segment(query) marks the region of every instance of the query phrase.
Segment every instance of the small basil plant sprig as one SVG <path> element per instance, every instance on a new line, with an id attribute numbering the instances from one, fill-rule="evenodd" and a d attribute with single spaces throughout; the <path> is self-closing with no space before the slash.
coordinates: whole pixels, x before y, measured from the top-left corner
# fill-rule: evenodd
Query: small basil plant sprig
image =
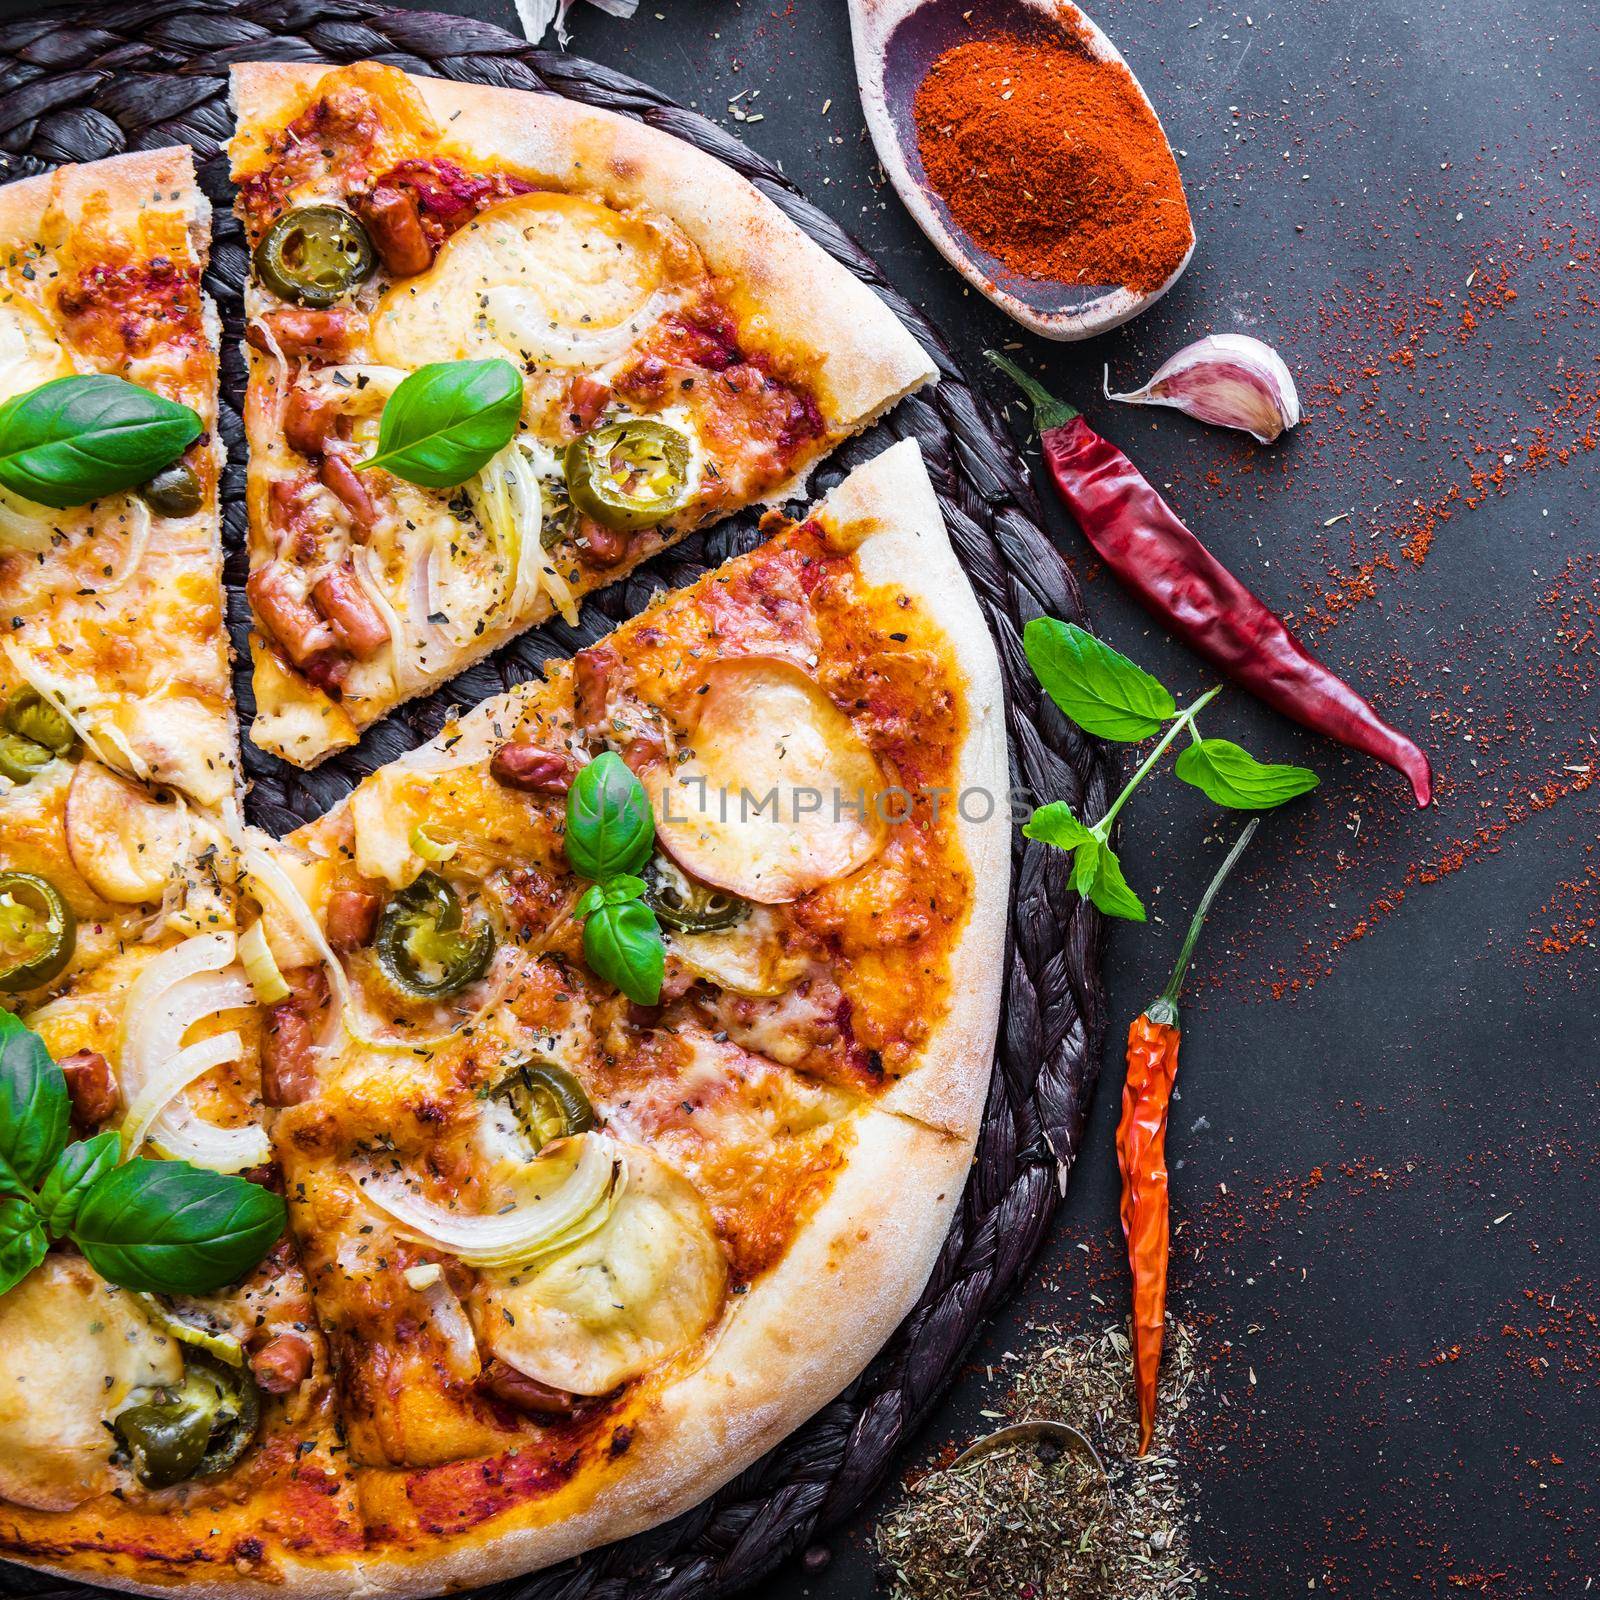
<path id="1" fill-rule="evenodd" d="M 0 404 L 0 486 L 31 502 L 57 509 L 74 507 L 145 483 L 178 460 L 204 429 L 195 410 L 112 375 L 79 375 L 51 380 Z"/>
<path id="2" fill-rule="evenodd" d="M 472 478 L 509 444 L 520 424 L 524 382 L 516 367 L 502 358 L 427 364 L 403 379 L 390 396 L 381 415 L 376 454 L 356 464 L 359 471 L 377 466 L 411 483 L 434 489 L 454 488 Z"/>
<path id="3" fill-rule="evenodd" d="M 1125 656 L 1076 625 L 1041 617 L 1026 624 L 1023 642 L 1027 659 L 1042 686 L 1061 712 L 1091 735 L 1119 742 L 1138 742 L 1160 733 L 1160 740 L 1098 823 L 1089 828 L 1061 801 L 1038 807 L 1023 828 L 1024 836 L 1074 852 L 1072 887 L 1106 914 L 1135 921 L 1146 921 L 1145 907 L 1128 884 L 1109 841 L 1116 818 L 1130 796 L 1175 740 L 1187 731 L 1190 741 L 1175 761 L 1175 774 L 1219 805 L 1238 810 L 1270 810 L 1319 786 L 1317 774 L 1301 766 L 1261 763 L 1231 740 L 1202 737 L 1196 717 L 1221 691 L 1215 686 L 1181 711 L 1167 688 Z"/>
<path id="4" fill-rule="evenodd" d="M 286 1218 L 284 1200 L 259 1185 L 180 1162 L 137 1157 L 121 1163 L 121 1135 L 112 1129 L 84 1141 L 68 1143 L 70 1104 L 65 1076 L 38 1035 L 10 1013 L 0 1010 L 0 1294 L 17 1285 L 45 1259 L 50 1238 L 70 1239 L 95 1271 L 112 1283 L 143 1292 L 201 1294 L 223 1287 L 255 1266 L 282 1234 Z"/>
<path id="5" fill-rule="evenodd" d="M 644 787 L 617 754 L 606 751 L 580 769 L 568 793 L 565 850 L 574 871 L 592 881 L 576 904 L 575 913 L 583 919 L 583 950 L 590 969 L 639 1005 L 654 1005 L 659 1001 L 665 961 L 664 939 L 654 912 L 644 898 L 647 885 L 638 875 L 650 858 L 655 843 L 653 818 Z"/>

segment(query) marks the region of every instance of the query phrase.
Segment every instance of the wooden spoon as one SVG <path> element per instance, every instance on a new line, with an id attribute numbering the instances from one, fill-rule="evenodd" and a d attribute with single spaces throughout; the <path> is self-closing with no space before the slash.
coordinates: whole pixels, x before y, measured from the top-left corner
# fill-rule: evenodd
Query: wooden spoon
<path id="1" fill-rule="evenodd" d="M 912 216 L 947 260 L 984 294 L 1025 327 L 1049 339 L 1085 339 L 1125 323 L 1161 297 L 1177 281 L 1193 255 L 1193 243 L 1170 277 L 1153 291 L 1140 293 L 1121 286 L 1034 279 L 1013 272 L 963 230 L 925 180 L 912 113 L 916 93 L 932 63 L 952 45 L 996 33 L 1038 28 L 1041 19 L 1058 25 L 1076 18 L 1095 57 L 1127 66 L 1118 50 L 1093 21 L 1068 0 L 849 0 L 858 81 L 867 121 L 879 158 Z M 1148 97 L 1129 69 L 1136 89 L 1149 106 Z"/>

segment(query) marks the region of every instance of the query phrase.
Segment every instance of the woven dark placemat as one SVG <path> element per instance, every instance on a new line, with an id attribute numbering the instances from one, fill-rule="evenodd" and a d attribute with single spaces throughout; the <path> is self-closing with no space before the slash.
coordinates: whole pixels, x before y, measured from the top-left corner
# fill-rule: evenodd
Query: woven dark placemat
<path id="1" fill-rule="evenodd" d="M 241 290 L 246 258 L 219 148 L 230 132 L 225 76 L 229 63 L 250 59 L 347 61 L 371 56 L 417 72 L 561 95 L 642 119 L 717 156 L 752 181 L 822 247 L 880 293 L 939 363 L 942 382 L 907 402 L 813 475 L 815 495 L 898 438 L 918 438 L 958 552 L 998 643 L 1006 683 L 1013 789 L 1068 801 L 1079 814 L 1104 812 L 1107 774 L 1099 751 L 1044 703 L 1019 647 L 1022 623 L 1040 612 L 1082 620 L 1079 591 L 1048 538 L 1016 451 L 987 404 L 969 388 L 935 328 L 885 281 L 869 257 L 768 162 L 710 122 L 636 81 L 582 59 L 539 50 L 497 27 L 455 16 L 397 11 L 355 0 L 107 0 L 100 5 L 42 8 L 0 30 L 0 181 L 132 149 L 190 143 L 219 220 L 209 285 L 225 319 L 223 430 L 234 462 L 224 482 L 231 628 L 243 662 L 244 654 Z M 695 1510 L 658 1529 L 493 1591 L 499 1600 L 708 1600 L 738 1593 L 847 1518 L 884 1479 L 900 1447 L 943 1392 L 985 1316 L 1012 1290 L 1042 1240 L 1079 1140 L 1103 1037 L 1100 918 L 1069 890 L 1066 855 L 1021 840 L 1013 844 L 1015 882 L 998 1059 L 972 1177 L 933 1276 L 915 1310 L 857 1382 L 788 1440 Z M 675 586 L 756 543 L 755 516 L 743 515 L 689 540 L 585 604 L 581 626 L 549 625 L 512 644 L 437 695 L 407 707 L 310 775 L 279 766 L 246 745 L 251 819 L 280 834 L 323 811 L 368 771 L 434 734 L 452 705 L 473 703 L 600 636 L 665 585 Z M 89 1590 L 4 1567 L 4 1592 L 68 1597 Z M 239 674 L 241 714 L 252 710 L 247 672 Z"/>

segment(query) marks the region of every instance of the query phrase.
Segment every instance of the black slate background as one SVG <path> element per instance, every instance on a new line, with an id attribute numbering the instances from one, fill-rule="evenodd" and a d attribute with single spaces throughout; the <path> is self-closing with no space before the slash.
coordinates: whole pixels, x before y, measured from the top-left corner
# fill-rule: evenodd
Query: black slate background
<path id="1" fill-rule="evenodd" d="M 1559 0 L 1464 8 L 1446 0 L 1278 0 L 1255 11 L 1205 0 L 1107 0 L 1094 11 L 1141 75 L 1183 160 L 1201 243 L 1179 288 L 1134 326 L 1087 345 L 1050 347 L 1017 334 L 1029 361 L 1131 451 L 1207 541 L 1275 603 L 1297 614 L 1374 556 L 1373 594 L 1317 636 L 1318 647 L 1435 755 L 1440 803 L 1419 815 L 1392 774 L 1311 739 L 1233 692 L 1205 723 L 1262 756 L 1314 764 L 1323 789 L 1265 824 L 1243 878 L 1215 916 L 1195 972 L 1171 1142 L 1176 1239 L 1171 1311 L 1196 1326 L 1209 1382 L 1179 1441 L 1195 1497 L 1194 1543 L 1212 1593 L 1243 1597 L 1600 1594 L 1600 1228 L 1596 1227 L 1597 941 L 1581 924 L 1600 910 L 1596 793 L 1582 768 L 1600 756 L 1595 700 L 1600 454 L 1582 445 L 1600 390 L 1599 7 Z M 937 258 L 880 180 L 855 99 L 847 20 L 835 0 L 646 0 L 632 23 L 575 8 L 572 45 L 722 119 L 843 221 L 947 331 L 975 374 L 981 349 L 1016 332 Z M 1155 916 L 1111 937 L 1112 1054 L 1066 1205 L 1032 1284 L 986 1340 L 914 1460 L 980 1432 L 1036 1322 L 1094 1328 L 1125 1314 L 1112 1146 L 1122 1028 L 1163 982 L 1184 917 L 1235 824 L 1164 775 L 1125 811 L 1124 864 Z M 1096 397 L 1103 362 L 1129 387 L 1179 344 L 1205 330 L 1250 330 L 1279 343 L 1299 376 L 1308 420 L 1270 453 L 1167 412 L 1126 411 Z M 1187 697 L 1209 684 L 1201 666 L 1089 567 L 1088 601 L 1098 629 Z M 822 1573 L 774 1580 L 768 1600 L 871 1596 L 870 1517 L 862 1518 Z M 1400 553 L 1414 505 L 1497 465 L 1506 473 L 1472 508 L 1457 500 L 1420 565 Z M 515 27 L 508 0 L 457 0 L 457 9 Z M 1473 306 L 1506 266 L 1516 300 Z M 1541 439 L 1572 459 L 1527 466 Z M 1062 548 L 1084 551 L 1063 518 Z"/>

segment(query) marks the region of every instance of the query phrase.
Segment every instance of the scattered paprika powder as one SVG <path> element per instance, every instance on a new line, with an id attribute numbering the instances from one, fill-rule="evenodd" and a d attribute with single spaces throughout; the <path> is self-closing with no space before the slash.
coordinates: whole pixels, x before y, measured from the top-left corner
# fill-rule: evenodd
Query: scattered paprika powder
<path id="1" fill-rule="evenodd" d="M 918 147 L 928 186 L 942 198 L 956 224 L 1007 269 L 1024 277 L 1155 291 L 1178 269 L 1194 239 L 1181 178 L 1162 129 L 1125 66 L 1093 56 L 1087 36 L 1065 25 L 1049 34 L 1004 33 L 957 43 L 937 58 L 918 89 L 913 108 Z"/>

